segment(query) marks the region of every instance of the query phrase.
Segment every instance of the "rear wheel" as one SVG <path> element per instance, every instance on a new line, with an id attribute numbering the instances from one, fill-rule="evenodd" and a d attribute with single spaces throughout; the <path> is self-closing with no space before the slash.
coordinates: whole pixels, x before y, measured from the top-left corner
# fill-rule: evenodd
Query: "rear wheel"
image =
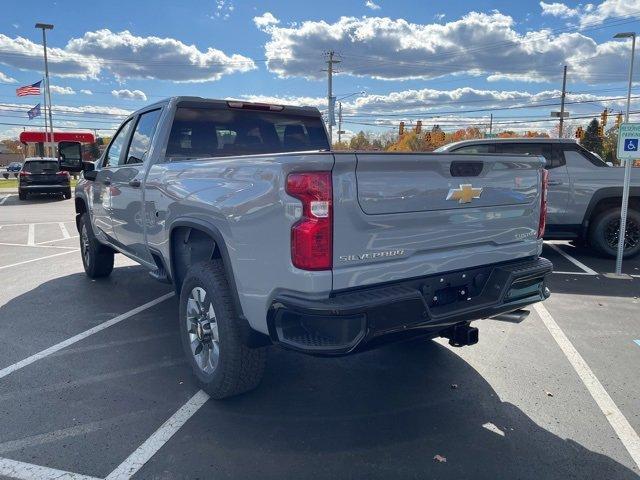
<path id="1" fill-rule="evenodd" d="M 18 193 L 19 199 L 20 200 L 26 200 L 27 198 L 27 193 L 21 190 L 20 189 Z"/>
<path id="2" fill-rule="evenodd" d="M 221 399 L 252 390 L 258 385 L 263 375 L 266 361 L 266 348 L 250 348 L 243 343 L 242 324 L 234 305 L 222 262 L 218 260 L 198 263 L 189 268 L 182 286 L 180 296 L 180 329 L 184 351 L 202 388 L 214 399 Z"/>
<path id="3" fill-rule="evenodd" d="M 602 212 L 593 220 L 589 235 L 589 240 L 592 247 L 601 254 L 608 257 L 615 257 L 617 253 L 618 244 L 620 232 L 620 208 L 612 208 Z M 640 253 L 640 212 L 630 208 L 628 211 L 625 236 L 624 257 L 629 258 L 636 256 Z"/>
<path id="4" fill-rule="evenodd" d="M 84 269 L 86 274 L 91 278 L 99 278 L 108 276 L 113 269 L 114 257 L 114 253 L 112 249 L 99 243 L 95 237 L 92 230 L 88 213 L 83 213 L 80 219 L 80 245 Z"/>
<path id="5" fill-rule="evenodd" d="M 64 198 L 66 199 L 70 199 L 72 195 L 71 193 L 71 189 L 69 189 L 64 192 Z"/>

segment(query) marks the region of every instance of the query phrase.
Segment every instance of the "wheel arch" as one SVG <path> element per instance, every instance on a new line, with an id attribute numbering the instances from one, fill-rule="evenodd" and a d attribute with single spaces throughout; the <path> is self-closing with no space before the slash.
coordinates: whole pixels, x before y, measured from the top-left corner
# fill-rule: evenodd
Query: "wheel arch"
<path id="1" fill-rule="evenodd" d="M 592 196 L 583 218 L 582 227 L 582 237 L 587 238 L 590 226 L 593 219 L 601 212 L 611 208 L 620 206 L 622 197 L 622 187 L 608 187 L 597 190 Z M 631 186 L 629 194 L 629 207 L 640 210 L 640 186 Z"/>

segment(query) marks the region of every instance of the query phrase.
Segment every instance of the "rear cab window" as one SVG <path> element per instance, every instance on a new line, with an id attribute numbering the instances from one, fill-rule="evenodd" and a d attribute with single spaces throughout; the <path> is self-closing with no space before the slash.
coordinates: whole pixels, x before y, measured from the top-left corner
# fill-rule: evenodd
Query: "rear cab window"
<path id="1" fill-rule="evenodd" d="M 58 163 L 55 161 L 26 161 L 21 169 L 25 172 L 36 174 L 49 173 L 56 173 L 59 169 Z"/>
<path id="2" fill-rule="evenodd" d="M 540 156 L 544 157 L 546 161 L 545 169 L 551 169 L 565 165 L 565 160 L 558 146 L 552 143 L 515 143 L 517 142 L 509 143 L 505 142 L 496 144 L 496 153 L 511 154 L 526 154 Z"/>
<path id="3" fill-rule="evenodd" d="M 286 106 L 283 111 L 269 111 L 235 108 L 222 108 L 218 105 L 210 106 L 205 105 L 199 106 L 178 106 L 170 133 L 166 155 L 171 158 L 217 157 L 243 155 L 282 153 L 287 152 L 329 150 L 327 135 L 319 115 L 310 115 L 300 114 L 294 111 L 287 112 Z"/>

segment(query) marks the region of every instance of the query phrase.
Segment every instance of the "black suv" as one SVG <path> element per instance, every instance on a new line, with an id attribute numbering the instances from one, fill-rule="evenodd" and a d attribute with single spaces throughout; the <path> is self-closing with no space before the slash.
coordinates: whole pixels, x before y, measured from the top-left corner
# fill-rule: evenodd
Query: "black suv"
<path id="1" fill-rule="evenodd" d="M 27 158 L 25 161 L 19 174 L 19 182 L 18 191 L 20 200 L 26 200 L 29 193 L 54 193 L 61 194 L 67 199 L 71 199 L 70 176 L 68 172 L 60 170 L 58 160 L 53 158 Z"/>

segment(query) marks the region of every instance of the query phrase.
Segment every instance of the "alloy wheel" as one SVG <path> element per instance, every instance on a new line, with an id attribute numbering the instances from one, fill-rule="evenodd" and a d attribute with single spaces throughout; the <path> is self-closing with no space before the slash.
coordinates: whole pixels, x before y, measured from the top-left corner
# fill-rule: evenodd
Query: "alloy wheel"
<path id="1" fill-rule="evenodd" d="M 218 325 L 216 319 L 215 311 L 208 295 L 205 289 L 201 287 L 194 287 L 191 291 L 187 301 L 186 324 L 189 343 L 192 354 L 200 370 L 207 374 L 212 374 L 218 365 L 220 352 L 219 345 Z"/>
<path id="2" fill-rule="evenodd" d="M 625 249 L 631 249 L 636 247 L 640 242 L 640 225 L 630 218 L 627 218 L 624 246 Z M 604 231 L 605 240 L 609 247 L 616 249 L 618 246 L 620 231 L 620 218 L 609 221 Z"/>

